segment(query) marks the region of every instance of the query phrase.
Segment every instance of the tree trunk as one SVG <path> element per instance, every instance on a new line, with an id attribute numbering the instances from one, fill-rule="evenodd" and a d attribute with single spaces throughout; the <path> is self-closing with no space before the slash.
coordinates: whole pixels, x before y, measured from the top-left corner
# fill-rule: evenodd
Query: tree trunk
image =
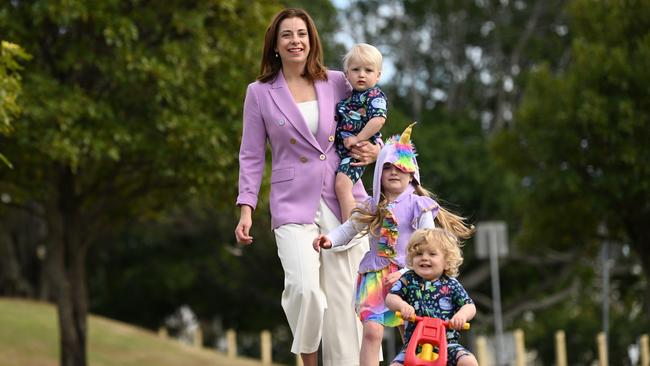
<path id="1" fill-rule="evenodd" d="M 83 228 L 79 220 L 78 207 L 73 193 L 72 174 L 67 171 L 62 174 L 58 193 L 59 197 L 50 203 L 47 214 L 50 233 L 48 254 L 51 258 L 50 266 L 53 294 L 56 301 L 59 321 L 60 347 L 60 366 L 87 366 L 87 361 L 86 345 L 87 341 L 87 327 L 86 323 L 87 309 L 87 298 L 85 278 L 85 269 L 86 245 L 80 239 L 79 231 Z"/>
<path id="2" fill-rule="evenodd" d="M 647 210 L 639 210 L 641 211 L 632 212 L 624 217 L 623 220 L 630 242 L 633 252 L 637 254 L 642 267 L 642 270 L 646 279 L 644 293 L 641 295 L 645 304 L 646 314 L 650 314 L 650 227 L 648 223 L 650 219 L 650 212 Z"/>
<path id="3" fill-rule="evenodd" d="M 646 314 L 650 314 L 650 231 L 647 221 L 639 220 L 638 224 L 634 225 L 628 225 L 628 233 L 630 236 L 631 242 L 630 244 L 633 250 L 638 256 L 639 260 L 641 263 L 642 269 L 646 279 L 644 293 L 642 297 L 645 304 Z"/>
<path id="4" fill-rule="evenodd" d="M 642 266 L 644 274 L 646 279 L 645 284 L 645 297 L 644 295 L 645 302 L 646 314 L 650 314 L 650 250 L 649 246 L 650 244 L 647 240 L 645 242 L 637 244 L 637 252 L 639 253 Z"/>
<path id="5" fill-rule="evenodd" d="M 43 282 L 37 279 L 43 275 L 43 263 L 39 254 L 39 246 L 43 241 L 46 234 L 44 222 L 37 214 L 32 203 L 22 205 L 14 205 L 3 211 L 0 226 L 0 295 L 33 298 L 38 296 Z"/>
<path id="6" fill-rule="evenodd" d="M 16 254 L 14 248 L 8 228 L 2 223 L 0 223 L 0 295 L 7 296 L 23 296 L 27 295 L 23 290 L 23 286 L 24 282 L 20 272 L 20 264 Z"/>

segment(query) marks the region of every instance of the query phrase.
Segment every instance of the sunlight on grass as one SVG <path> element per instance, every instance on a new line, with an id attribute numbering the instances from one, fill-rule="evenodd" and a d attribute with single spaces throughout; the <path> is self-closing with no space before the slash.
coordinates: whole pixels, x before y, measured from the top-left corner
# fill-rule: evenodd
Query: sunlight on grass
<path id="1" fill-rule="evenodd" d="M 240 358 L 233 360 L 218 352 L 207 349 L 198 349 L 184 345 L 174 340 L 160 338 L 153 332 L 123 323 L 96 316 L 90 316 L 88 325 L 89 329 L 88 356 L 90 366 L 171 366 L 175 365 L 190 366 L 258 366 L 262 364 L 255 360 Z M 0 298 L 0 361 L 3 366 L 57 366 L 59 362 L 57 317 L 55 307 L 50 304 L 26 300 Z"/>

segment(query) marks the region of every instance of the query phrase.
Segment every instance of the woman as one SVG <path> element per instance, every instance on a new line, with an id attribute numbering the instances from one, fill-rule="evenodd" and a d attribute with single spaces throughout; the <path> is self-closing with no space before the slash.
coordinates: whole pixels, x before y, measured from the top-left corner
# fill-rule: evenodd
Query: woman
<path id="1" fill-rule="evenodd" d="M 294 337 L 291 352 L 301 355 L 305 366 L 317 365 L 317 350 L 322 337 L 324 365 L 358 365 L 361 328 L 352 306 L 356 272 L 361 257 L 368 247 L 366 238 L 354 241 L 340 250 L 317 253 L 310 247 L 313 239 L 340 225 L 341 214 L 334 189 L 335 173 L 339 160 L 334 145 L 336 103 L 352 91 L 343 73 L 327 70 L 323 65 L 322 48 L 316 28 L 310 16 L 302 9 L 285 9 L 276 15 L 266 32 L 260 75 L 256 81 L 248 86 L 244 107 L 244 123 L 240 152 L 239 193 L 240 219 L 235 231 L 237 242 L 250 245 L 254 240 L 249 234 L 264 169 L 266 141 L 270 143 L 272 158 L 270 205 L 273 228 L 279 255 L 285 274 L 285 285 L 281 302 Z M 351 152 L 361 165 L 366 165 L 375 160 L 380 147 L 366 142 L 358 144 Z M 364 200 L 366 193 L 359 181 L 352 190 L 357 200 Z"/>

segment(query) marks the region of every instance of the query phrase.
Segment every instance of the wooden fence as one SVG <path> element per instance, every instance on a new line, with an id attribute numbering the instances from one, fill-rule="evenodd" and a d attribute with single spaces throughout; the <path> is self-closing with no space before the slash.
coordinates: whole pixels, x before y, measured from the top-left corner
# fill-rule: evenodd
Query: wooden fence
<path id="1" fill-rule="evenodd" d="M 493 357 L 488 346 L 487 336 L 477 336 L 475 344 L 475 352 L 479 365 L 484 366 L 494 366 Z M 554 338 L 555 350 L 555 358 L 557 366 L 568 366 L 567 359 L 566 336 L 565 331 L 559 330 L 555 334 Z M 513 332 L 515 348 L 514 366 L 526 366 L 527 364 L 524 334 L 523 330 L 518 329 Z M 260 345 L 261 363 L 264 365 L 272 365 L 272 341 L 271 332 L 267 330 L 260 331 Z M 648 334 L 644 334 L 639 337 L 640 355 L 639 366 L 650 366 L 650 338 Z M 595 339 L 597 350 L 599 366 L 609 366 L 608 361 L 606 339 L 604 333 L 598 333 Z M 226 353 L 229 358 L 237 358 L 237 336 L 235 330 L 230 329 L 226 333 L 227 349 Z M 194 346 L 199 347 L 203 347 L 203 341 L 200 328 L 194 340 Z M 160 335 L 166 337 L 168 333 L 162 327 L 159 331 Z M 296 366 L 302 366 L 301 358 L 297 355 L 296 360 Z"/>

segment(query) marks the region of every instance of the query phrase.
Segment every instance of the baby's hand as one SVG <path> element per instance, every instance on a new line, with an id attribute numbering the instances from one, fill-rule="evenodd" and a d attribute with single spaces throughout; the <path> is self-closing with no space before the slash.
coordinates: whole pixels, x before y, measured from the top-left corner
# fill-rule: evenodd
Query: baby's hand
<path id="1" fill-rule="evenodd" d="M 398 281 L 401 277 L 402 273 L 398 271 L 397 271 L 387 275 L 384 279 L 384 285 L 388 287 L 392 287 L 393 284 Z"/>
<path id="2" fill-rule="evenodd" d="M 332 247 L 332 243 L 331 240 L 324 235 L 319 235 L 313 242 L 313 247 L 315 251 L 319 252 L 321 248 L 328 249 Z"/>
<path id="3" fill-rule="evenodd" d="M 400 307 L 401 318 L 405 320 L 408 320 L 415 316 L 415 312 L 414 307 L 408 304 L 405 304 Z"/>
<path id="4" fill-rule="evenodd" d="M 352 136 L 345 138 L 343 141 L 345 148 L 349 150 L 356 145 L 359 141 L 357 137 L 358 136 Z"/>
<path id="5" fill-rule="evenodd" d="M 467 317 L 457 314 L 455 314 L 448 322 L 448 327 L 457 330 L 462 330 L 464 325 L 467 321 Z"/>

